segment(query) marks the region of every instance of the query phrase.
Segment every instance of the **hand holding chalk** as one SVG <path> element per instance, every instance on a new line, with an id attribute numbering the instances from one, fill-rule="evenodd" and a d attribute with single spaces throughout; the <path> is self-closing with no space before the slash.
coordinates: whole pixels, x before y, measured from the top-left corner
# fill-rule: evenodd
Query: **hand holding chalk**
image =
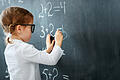
<path id="1" fill-rule="evenodd" d="M 55 45 L 57 45 L 61 47 L 62 46 L 63 36 L 62 32 L 59 30 L 57 30 L 55 34 Z"/>

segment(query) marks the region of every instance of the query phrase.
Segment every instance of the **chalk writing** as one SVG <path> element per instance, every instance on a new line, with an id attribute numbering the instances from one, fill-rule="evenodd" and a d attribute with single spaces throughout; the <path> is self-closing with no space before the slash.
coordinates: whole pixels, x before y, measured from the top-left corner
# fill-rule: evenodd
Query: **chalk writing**
<path id="1" fill-rule="evenodd" d="M 6 3 L 8 5 L 9 3 L 9 6 L 12 2 L 16 2 L 17 1 L 17 3 L 24 3 L 24 1 L 23 0 L 13 0 L 15 1 L 11 0 L 0 0 L 2 4 L 3 7 Z"/>
<path id="2" fill-rule="evenodd" d="M 5 77 L 6 79 L 10 78 L 10 76 L 8 72 L 8 67 L 5 71 Z"/>
<path id="3" fill-rule="evenodd" d="M 40 4 L 41 12 L 39 14 L 39 18 L 44 18 L 46 14 L 48 17 L 52 17 L 55 13 L 59 11 L 63 11 L 64 14 L 66 14 L 66 8 L 65 3 L 66 5 L 65 1 L 63 2 L 59 2 L 59 5 L 57 6 L 53 6 L 51 2 L 47 2 L 47 4 L 46 5 Z"/>
<path id="4" fill-rule="evenodd" d="M 58 70 L 56 69 L 58 68 L 53 68 L 51 72 L 49 69 L 44 69 L 42 73 L 44 76 L 45 74 L 45 80 L 57 80 L 57 77 L 60 76 L 61 77 L 59 74 Z M 62 75 L 62 80 L 69 80 L 69 76 L 67 75 Z"/>

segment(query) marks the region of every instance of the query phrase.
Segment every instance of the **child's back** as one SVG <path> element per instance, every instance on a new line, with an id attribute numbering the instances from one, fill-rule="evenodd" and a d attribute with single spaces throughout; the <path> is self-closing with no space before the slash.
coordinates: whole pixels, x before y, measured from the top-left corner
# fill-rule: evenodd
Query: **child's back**
<path id="1" fill-rule="evenodd" d="M 33 48 L 35 47 L 31 45 L 21 41 L 21 40 L 14 39 L 13 42 L 15 43 L 11 44 L 8 44 L 6 47 L 5 51 L 4 55 L 5 53 L 5 58 L 7 66 L 8 66 L 8 70 L 10 74 L 11 77 L 9 78 L 14 78 L 9 80 L 41 80 L 40 77 L 39 67 L 39 63 L 42 64 L 51 65 L 55 65 L 59 59 L 62 55 L 63 51 L 59 46 L 55 46 L 53 52 L 52 50 L 51 54 L 46 53 L 46 51 L 40 51 L 35 48 Z M 56 60 L 54 60 L 57 54 L 58 58 L 57 56 Z"/>

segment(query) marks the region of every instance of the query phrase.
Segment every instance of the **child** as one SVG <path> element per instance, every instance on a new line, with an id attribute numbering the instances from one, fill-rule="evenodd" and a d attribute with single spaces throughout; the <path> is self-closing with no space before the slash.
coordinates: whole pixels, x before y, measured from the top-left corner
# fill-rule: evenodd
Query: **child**
<path id="1" fill-rule="evenodd" d="M 46 42 L 47 49 L 43 51 L 40 51 L 34 47 L 34 46 L 27 43 L 26 42 L 30 41 L 31 35 L 34 31 L 35 26 L 33 23 L 33 16 L 30 12 L 23 8 L 17 7 L 11 7 L 7 8 L 1 13 L 0 18 L 0 22 L 5 33 L 7 35 L 6 42 L 7 45 L 4 53 L 6 62 L 8 69 L 8 71 L 10 75 L 10 80 L 41 80 L 40 75 L 39 68 L 39 64 L 51 65 L 55 65 L 61 57 L 63 53 L 63 50 L 61 49 L 63 38 L 62 32 L 58 30 L 56 31 L 55 36 L 55 40 L 51 41 L 53 42 L 51 44 L 50 38 L 50 34 L 47 35 Z M 55 42 L 55 46 L 54 44 Z"/>

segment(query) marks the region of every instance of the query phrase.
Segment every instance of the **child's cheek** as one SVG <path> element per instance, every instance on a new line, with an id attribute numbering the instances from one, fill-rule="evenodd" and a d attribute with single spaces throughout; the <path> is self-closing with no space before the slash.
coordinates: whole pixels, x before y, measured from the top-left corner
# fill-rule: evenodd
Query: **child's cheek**
<path id="1" fill-rule="evenodd" d="M 29 37 L 29 41 L 31 38 L 31 32 L 30 30 Z"/>

